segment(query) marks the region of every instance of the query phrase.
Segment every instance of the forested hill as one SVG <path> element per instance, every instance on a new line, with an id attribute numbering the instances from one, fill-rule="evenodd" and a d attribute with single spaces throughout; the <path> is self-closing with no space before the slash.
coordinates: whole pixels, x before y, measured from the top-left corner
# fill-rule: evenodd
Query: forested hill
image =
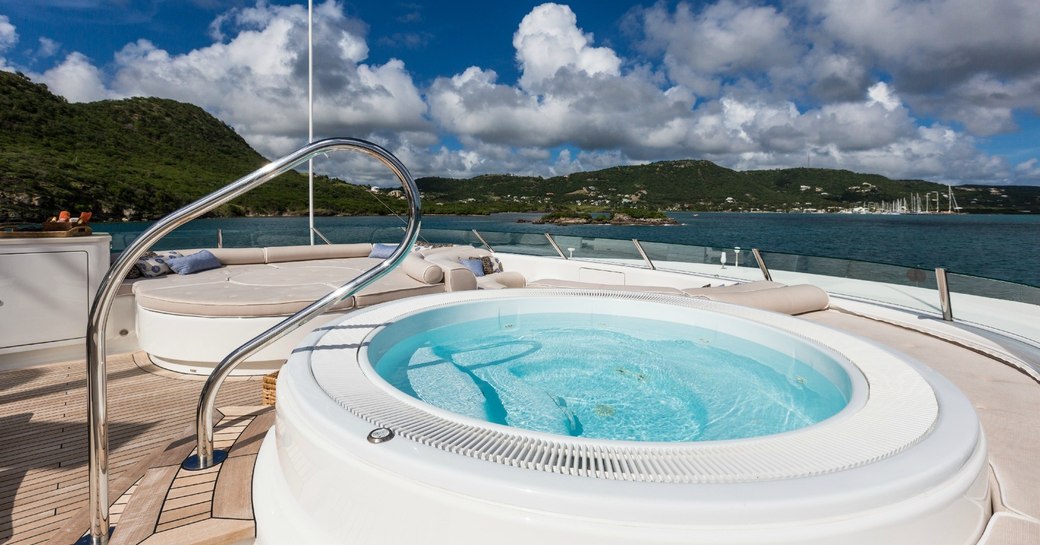
<path id="1" fill-rule="evenodd" d="M 735 171 L 704 160 L 679 160 L 632 166 L 623 166 L 550 178 L 492 175 L 480 176 L 466 180 L 427 178 L 418 181 L 427 200 L 458 206 L 468 204 L 475 208 L 497 205 L 505 209 L 525 202 L 526 208 L 590 207 L 595 208 L 639 207 L 679 210 L 742 210 L 747 211 L 836 210 L 906 199 L 907 206 L 912 206 L 914 193 L 930 202 L 930 207 L 948 208 L 947 186 L 918 180 L 893 180 L 876 174 L 863 174 L 842 170 L 801 168 L 748 171 Z M 983 212 L 1040 211 L 1040 186 L 953 186 L 954 199 L 964 211 Z"/>
<path id="2" fill-rule="evenodd" d="M 156 219 L 249 173 L 268 162 L 232 129 L 197 106 L 164 99 L 140 98 L 71 104 L 20 74 L 0 71 L 0 223 L 37 222 L 64 210 L 93 212 L 96 221 Z M 901 199 L 930 194 L 945 209 L 947 186 L 921 181 L 900 181 L 874 175 L 835 170 L 802 168 L 738 172 L 704 160 L 683 160 L 613 168 L 550 178 L 487 175 L 465 180 L 426 178 L 418 180 L 427 213 L 484 213 L 502 211 L 545 211 L 574 207 L 592 209 L 639 208 L 683 210 L 832 210 Z M 303 215 L 307 212 L 306 177 L 294 172 L 256 189 L 217 211 L 217 215 Z M 377 199 L 367 188 L 320 176 L 314 182 L 317 214 L 384 214 L 390 207 L 403 212 L 403 202 L 391 195 Z M 955 200 L 967 211 L 1040 211 L 1040 187 L 955 186 Z"/>
<path id="3" fill-rule="evenodd" d="M 196 106 L 165 99 L 139 98 L 72 104 L 19 74 L 0 71 L 0 221 L 37 221 L 63 210 L 91 210 L 96 221 L 155 219 L 249 173 L 266 163 L 233 129 Z M 307 213 L 306 177 L 292 172 L 261 187 L 223 207 L 219 213 L 231 215 Z M 386 209 L 363 188 L 318 177 L 316 181 L 316 207 L 327 213 L 386 213 Z"/>

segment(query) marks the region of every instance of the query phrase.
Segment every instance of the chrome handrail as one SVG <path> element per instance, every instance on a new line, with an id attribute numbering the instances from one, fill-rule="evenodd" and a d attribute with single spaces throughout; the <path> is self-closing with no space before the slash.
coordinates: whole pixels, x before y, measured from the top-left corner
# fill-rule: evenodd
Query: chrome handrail
<path id="1" fill-rule="evenodd" d="M 319 305 L 338 293 L 338 300 L 346 296 L 350 288 L 359 289 L 388 272 L 402 260 L 418 234 L 420 222 L 419 193 L 411 176 L 399 160 L 381 147 L 363 140 L 348 138 L 331 138 L 314 142 L 170 214 L 146 230 L 125 249 L 101 280 L 97 294 L 89 312 L 86 336 L 88 393 L 89 489 L 90 532 L 82 541 L 96 545 L 107 544 L 109 537 L 108 442 L 107 409 L 106 336 L 107 320 L 122 280 L 140 257 L 158 240 L 189 221 L 271 180 L 321 153 L 338 150 L 358 151 L 378 159 L 400 179 L 410 204 L 410 219 L 404 242 L 389 258 L 372 269 L 244 345 L 252 348 L 243 357 L 262 347 L 261 337 L 274 331 L 279 335 L 266 342 L 272 342 L 289 331 L 298 327 L 300 323 L 288 324 L 305 313 L 316 315 L 335 302 Z M 223 377 L 211 388 L 214 397 Z M 202 392 L 204 396 L 209 392 L 213 376 Z M 232 355 L 244 353 L 241 348 Z M 206 405 L 200 398 L 200 409 Z"/>
<path id="2" fill-rule="evenodd" d="M 942 267 L 937 267 L 935 271 L 937 286 L 940 302 L 940 307 L 943 321 L 953 321 L 953 315 L 947 278 L 946 269 Z"/>
<path id="3" fill-rule="evenodd" d="M 491 253 L 495 253 L 495 249 L 491 246 L 477 230 L 478 229 L 472 229 L 471 231 L 484 247 L 486 247 Z"/>
<path id="4" fill-rule="evenodd" d="M 551 246 L 562 259 L 568 259 L 568 256 L 564 254 L 562 250 L 558 244 L 554 239 L 549 233 L 543 233 L 546 239 L 547 239 Z"/>
<path id="5" fill-rule="evenodd" d="M 656 267 L 645 251 L 638 239 L 631 239 L 638 252 L 651 271 L 656 269 Z"/>
<path id="6" fill-rule="evenodd" d="M 315 233 L 319 237 L 320 237 L 323 242 L 328 245 L 331 245 L 332 243 L 328 238 L 315 227 L 311 227 L 312 237 Z"/>
<path id="7" fill-rule="evenodd" d="M 763 275 L 764 280 L 768 281 L 772 281 L 771 273 L 764 261 L 758 248 L 752 248 L 752 253 Z"/>

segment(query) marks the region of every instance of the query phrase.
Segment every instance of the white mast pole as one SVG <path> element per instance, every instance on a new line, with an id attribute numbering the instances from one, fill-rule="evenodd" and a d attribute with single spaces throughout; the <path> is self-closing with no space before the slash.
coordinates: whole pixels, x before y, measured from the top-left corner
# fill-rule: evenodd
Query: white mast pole
<path id="1" fill-rule="evenodd" d="M 313 14 L 313 0 L 308 0 L 308 143 L 314 142 L 313 125 Z M 314 224 L 314 186 L 313 159 L 308 160 L 308 191 L 309 213 L 309 236 L 311 245 L 315 245 Z"/>

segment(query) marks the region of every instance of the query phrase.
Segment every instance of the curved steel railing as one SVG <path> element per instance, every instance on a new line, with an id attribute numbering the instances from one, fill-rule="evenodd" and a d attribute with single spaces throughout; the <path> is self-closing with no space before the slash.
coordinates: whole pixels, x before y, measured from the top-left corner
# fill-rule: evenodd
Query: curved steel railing
<path id="1" fill-rule="evenodd" d="M 199 434 L 198 467 L 208 467 L 215 464 L 212 437 L 212 407 L 219 386 L 239 362 L 297 328 L 309 319 L 319 315 L 331 305 L 361 289 L 390 271 L 404 258 L 417 237 L 421 219 L 418 190 L 410 174 L 399 160 L 383 148 L 363 140 L 347 138 L 331 138 L 312 143 L 166 216 L 137 237 L 121 254 L 102 279 L 88 318 L 86 338 L 87 342 L 89 474 L 89 506 L 91 521 L 90 533 L 80 542 L 105 545 L 109 540 L 108 447 L 107 408 L 106 337 L 107 319 L 122 280 L 136 262 L 156 241 L 187 222 L 261 185 L 322 153 L 341 150 L 360 152 L 379 160 L 397 176 L 409 201 L 409 221 L 403 242 L 386 260 L 240 347 L 219 364 L 203 388 L 196 421 Z"/>

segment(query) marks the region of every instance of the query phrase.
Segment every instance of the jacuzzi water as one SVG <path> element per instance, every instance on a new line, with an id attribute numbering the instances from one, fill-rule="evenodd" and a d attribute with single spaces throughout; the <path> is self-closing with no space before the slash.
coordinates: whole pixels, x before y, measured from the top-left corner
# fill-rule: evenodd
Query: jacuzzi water
<path id="1" fill-rule="evenodd" d="M 437 315 L 451 309 L 424 312 L 421 325 L 406 317 L 376 334 L 368 353 L 375 372 L 399 390 L 419 400 L 457 414 L 512 427 L 573 437 L 660 442 L 728 440 L 776 434 L 809 426 L 837 414 L 848 404 L 851 390 L 848 376 L 828 355 L 789 335 L 767 335 L 770 346 L 754 341 L 756 327 L 741 333 L 741 338 L 689 323 L 590 313 L 529 313 L 464 321 Z M 429 324 L 450 324 L 429 329 Z"/>

